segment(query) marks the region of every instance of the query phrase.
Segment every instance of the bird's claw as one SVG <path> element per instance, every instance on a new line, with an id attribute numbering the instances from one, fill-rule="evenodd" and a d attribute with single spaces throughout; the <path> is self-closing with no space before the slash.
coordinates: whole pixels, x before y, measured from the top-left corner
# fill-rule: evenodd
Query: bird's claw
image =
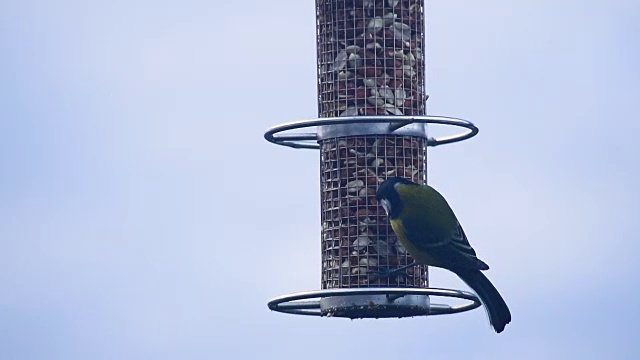
<path id="1" fill-rule="evenodd" d="M 391 270 L 387 269 L 380 269 L 376 270 L 369 270 L 367 273 L 369 276 L 375 279 L 382 279 L 390 277 L 397 274 L 397 275 L 406 276 L 407 274 L 398 269 Z"/>
<path id="2" fill-rule="evenodd" d="M 377 278 L 386 278 L 391 276 L 397 274 L 401 276 L 406 276 L 408 275 L 406 271 L 406 270 L 415 266 L 416 266 L 416 262 L 414 262 L 410 264 L 402 267 L 391 270 L 387 269 L 369 270 L 368 273 L 370 275 L 377 275 Z"/>

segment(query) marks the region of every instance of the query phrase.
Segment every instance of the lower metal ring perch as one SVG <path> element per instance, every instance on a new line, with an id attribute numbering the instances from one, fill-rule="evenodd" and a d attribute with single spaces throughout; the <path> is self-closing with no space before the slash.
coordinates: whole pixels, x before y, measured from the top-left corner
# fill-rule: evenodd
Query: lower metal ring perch
<path id="1" fill-rule="evenodd" d="M 334 317 L 357 318 L 373 318 L 406 317 L 432 315 L 452 314 L 472 310 L 482 305 L 479 299 L 474 293 L 456 290 L 433 288 L 363 288 L 349 289 L 341 288 L 294 293 L 278 297 L 269 301 L 268 306 L 271 310 L 285 313 L 307 315 Z M 430 296 L 450 297 L 468 300 L 468 303 L 454 306 L 443 304 L 435 304 L 430 302 Z"/>

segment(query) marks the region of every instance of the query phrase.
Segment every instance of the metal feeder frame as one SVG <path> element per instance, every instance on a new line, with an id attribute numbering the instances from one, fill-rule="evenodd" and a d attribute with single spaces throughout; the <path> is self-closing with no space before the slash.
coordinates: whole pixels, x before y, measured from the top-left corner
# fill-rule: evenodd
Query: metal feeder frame
<path id="1" fill-rule="evenodd" d="M 370 270 L 391 269 L 408 264 L 413 259 L 397 240 L 384 213 L 375 200 L 375 190 L 386 177 L 399 176 L 421 183 L 426 183 L 426 148 L 465 140 L 476 135 L 479 130 L 469 121 L 448 117 L 426 115 L 426 85 L 424 0 L 315 0 L 318 90 L 318 118 L 282 124 L 267 130 L 264 136 L 269 142 L 287 147 L 320 150 L 322 246 L 322 271 L 321 290 L 297 293 L 278 297 L 268 303 L 269 309 L 285 313 L 348 318 L 380 318 L 451 314 L 475 309 L 481 305 L 477 296 L 469 292 L 429 287 L 427 266 L 421 265 L 389 277 L 375 277 Z M 443 138 L 427 137 L 427 123 L 466 128 L 466 132 Z M 430 301 L 433 296 L 466 300 L 462 305 L 435 304 Z"/>
<path id="2" fill-rule="evenodd" d="M 349 288 L 327 289 L 290 294 L 278 297 L 268 302 L 269 310 L 293 314 L 352 318 L 372 318 L 405 317 L 450 314 L 473 310 L 481 305 L 479 298 L 473 293 L 458 290 L 434 288 L 405 288 L 369 287 L 367 288 Z M 462 141 L 475 136 L 479 130 L 474 124 L 466 120 L 440 116 L 410 116 L 382 115 L 380 116 L 362 116 L 323 118 L 286 123 L 268 129 L 264 136 L 267 141 L 278 145 L 306 149 L 319 149 L 318 141 L 336 137 L 360 135 L 407 135 L 425 138 L 429 147 Z M 427 136 L 425 124 L 437 124 L 467 128 L 466 132 L 447 137 L 435 138 Z M 467 300 L 466 304 L 454 306 L 443 304 L 431 303 L 430 296 L 457 298 Z M 317 126 L 316 132 L 303 133 L 290 131 Z"/>

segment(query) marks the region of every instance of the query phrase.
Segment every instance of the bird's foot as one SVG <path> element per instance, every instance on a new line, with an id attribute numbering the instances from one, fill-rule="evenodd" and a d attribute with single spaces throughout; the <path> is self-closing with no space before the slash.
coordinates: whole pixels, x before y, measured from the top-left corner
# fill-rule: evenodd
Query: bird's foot
<path id="1" fill-rule="evenodd" d="M 396 272 L 395 270 L 385 269 L 379 269 L 377 270 L 370 270 L 366 273 L 371 277 L 372 280 L 383 279 L 387 278 L 394 274 Z"/>
<path id="2" fill-rule="evenodd" d="M 402 272 L 407 269 L 411 268 L 418 265 L 414 262 L 410 264 L 393 270 L 385 269 L 372 270 L 368 271 L 368 274 L 376 278 L 383 279 Z"/>

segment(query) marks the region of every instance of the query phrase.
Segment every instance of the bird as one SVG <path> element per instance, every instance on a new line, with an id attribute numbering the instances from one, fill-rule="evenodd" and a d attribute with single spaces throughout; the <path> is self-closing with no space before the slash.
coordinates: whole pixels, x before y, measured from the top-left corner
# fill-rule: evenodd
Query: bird
<path id="1" fill-rule="evenodd" d="M 426 265 L 446 269 L 453 272 L 476 292 L 487 311 L 490 323 L 496 332 L 500 333 L 511 320 L 511 313 L 506 303 L 496 288 L 482 272 L 489 269 L 488 265 L 477 257 L 452 209 L 444 197 L 430 185 L 420 185 L 400 177 L 391 177 L 382 182 L 376 193 L 376 199 L 384 209 L 396 236 L 415 261 L 409 265 L 390 272 L 394 272 L 418 265 Z"/>

